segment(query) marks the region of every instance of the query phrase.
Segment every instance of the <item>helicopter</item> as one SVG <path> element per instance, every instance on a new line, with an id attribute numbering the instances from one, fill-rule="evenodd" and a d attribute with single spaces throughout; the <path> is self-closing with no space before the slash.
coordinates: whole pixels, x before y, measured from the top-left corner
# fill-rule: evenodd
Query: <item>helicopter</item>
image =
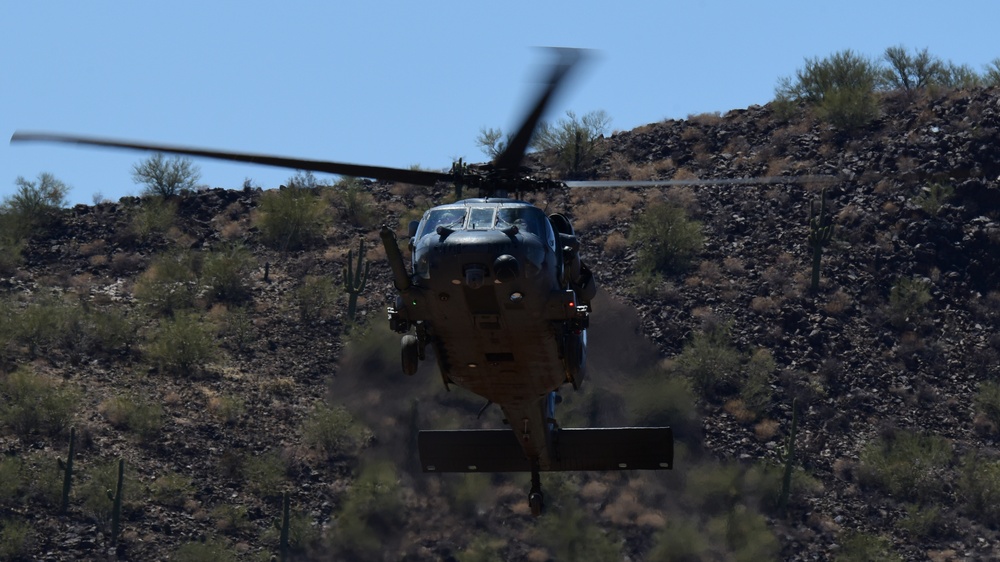
<path id="1" fill-rule="evenodd" d="M 390 327 L 401 336 L 401 369 L 406 376 L 415 374 L 431 349 L 446 388 L 453 384 L 475 393 L 501 409 L 507 429 L 419 431 L 417 437 L 421 468 L 426 472 L 531 472 L 528 504 L 533 515 L 540 516 L 545 506 L 539 473 L 550 471 L 664 470 L 673 468 L 673 435 L 671 427 L 562 428 L 554 412 L 564 384 L 578 390 L 586 377 L 588 325 L 597 288 L 593 273 L 581 258 L 580 242 L 569 218 L 560 213 L 550 214 L 512 194 L 582 187 L 784 183 L 790 178 L 640 181 L 562 181 L 533 177 L 521 165 L 539 123 L 554 94 L 585 53 L 580 49 L 553 48 L 557 57 L 535 101 L 504 149 L 491 164 L 472 166 L 458 162 L 447 172 L 392 168 L 51 133 L 15 132 L 10 142 L 52 142 L 178 154 L 426 186 L 451 183 L 459 194 L 464 187 L 478 189 L 480 196 L 433 207 L 408 225 L 410 267 L 406 265 L 394 231 L 385 225 L 380 232 L 397 295 L 387 311 Z"/>

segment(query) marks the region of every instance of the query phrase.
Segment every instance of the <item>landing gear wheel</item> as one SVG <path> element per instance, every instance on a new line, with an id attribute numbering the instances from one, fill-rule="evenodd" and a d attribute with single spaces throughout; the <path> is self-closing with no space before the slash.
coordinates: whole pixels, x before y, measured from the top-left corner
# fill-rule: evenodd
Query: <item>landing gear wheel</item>
<path id="1" fill-rule="evenodd" d="M 533 517 L 539 517 L 542 513 L 544 509 L 544 496 L 541 491 L 529 493 L 529 498 L 528 498 L 530 510 Z"/>
<path id="2" fill-rule="evenodd" d="M 401 340 L 401 363 L 404 374 L 411 376 L 416 373 L 419 362 L 419 340 L 417 336 L 411 335 L 404 335 Z"/>
<path id="3" fill-rule="evenodd" d="M 528 499 L 530 509 L 533 517 L 539 517 L 544 510 L 544 496 L 541 490 L 540 478 L 538 468 L 532 468 L 531 484 Z"/>

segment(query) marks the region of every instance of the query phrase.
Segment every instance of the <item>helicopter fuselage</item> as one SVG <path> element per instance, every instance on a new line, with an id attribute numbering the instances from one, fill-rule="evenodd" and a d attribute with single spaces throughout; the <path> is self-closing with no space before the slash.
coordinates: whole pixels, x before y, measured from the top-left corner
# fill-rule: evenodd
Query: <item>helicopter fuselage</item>
<path id="1" fill-rule="evenodd" d="M 546 468 L 553 417 L 553 393 L 567 382 L 578 388 L 585 371 L 587 325 L 590 299 L 596 290 L 589 274 L 581 281 L 579 261 L 571 228 L 565 218 L 548 218 L 540 209 L 521 200 L 492 199 L 469 199 L 427 210 L 420 223 L 411 228 L 412 267 L 405 283 L 397 279 L 397 288 L 405 285 L 389 318 L 399 332 L 417 331 L 416 351 L 422 356 L 425 345 L 432 346 L 445 385 L 456 384 L 500 406 L 510 427 L 518 434 L 525 453 Z M 404 371 L 408 352 L 404 343 Z"/>

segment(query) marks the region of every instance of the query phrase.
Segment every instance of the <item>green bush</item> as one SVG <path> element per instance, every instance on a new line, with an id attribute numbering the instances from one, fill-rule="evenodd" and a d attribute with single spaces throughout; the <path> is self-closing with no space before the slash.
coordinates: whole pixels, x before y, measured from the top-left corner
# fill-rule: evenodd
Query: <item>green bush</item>
<path id="1" fill-rule="evenodd" d="M 385 541 L 397 535 L 406 518 L 401 493 L 401 488 L 394 464 L 386 462 L 376 462 L 362 466 L 359 474 L 348 490 L 337 520 L 337 527 L 333 535 L 332 546 L 344 553 L 362 560 L 373 560 L 383 551 Z"/>
<path id="2" fill-rule="evenodd" d="M 135 434 L 144 442 L 152 441 L 159 434 L 163 424 L 164 411 L 159 404 L 140 398 L 134 398 L 124 395 L 118 395 L 107 400 L 101 404 L 101 410 L 104 415 L 113 426 L 130 431 Z"/>
<path id="3" fill-rule="evenodd" d="M 943 474 L 952 463 L 952 446 L 948 440 L 938 436 L 922 435 L 908 431 L 899 431 L 889 436 L 877 438 L 865 446 L 860 455 L 859 478 L 862 484 L 878 487 L 897 499 L 924 503 L 936 499 L 942 491 L 944 485 Z"/>
<path id="4" fill-rule="evenodd" d="M 214 250 L 205 256 L 201 270 L 202 282 L 209 287 L 211 300 L 233 303 L 239 303 L 248 300 L 251 295 L 250 273 L 256 268 L 257 264 L 252 254 L 244 246 L 237 244 L 232 244 Z"/>
<path id="5" fill-rule="evenodd" d="M 301 321 L 305 324 L 310 324 L 326 316 L 340 294 L 340 285 L 335 284 L 330 276 L 322 275 L 317 276 L 307 275 L 303 280 L 302 284 L 294 290 L 293 297 L 299 312 Z"/>
<path id="6" fill-rule="evenodd" d="M 177 206 L 176 202 L 168 200 L 161 196 L 149 196 L 142 199 L 140 205 L 132 210 L 129 228 L 130 234 L 142 242 L 148 242 L 155 236 L 165 234 L 174 223 L 176 218 Z"/>
<path id="7" fill-rule="evenodd" d="M 858 532 L 848 534 L 842 541 L 841 548 L 834 558 L 834 562 L 902 562 L 903 558 L 893 551 L 889 538 Z"/>
<path id="8" fill-rule="evenodd" d="M 196 270 L 199 258 L 190 252 L 176 252 L 159 256 L 139 278 L 135 284 L 134 293 L 139 302 L 157 314 L 172 315 L 181 310 L 193 307 L 195 303 L 196 291 Z"/>
<path id="9" fill-rule="evenodd" d="M 20 502 L 24 498 L 26 490 L 26 474 L 23 460 L 16 456 L 9 456 L 5 455 L 0 458 L 0 505 L 13 505 Z"/>
<path id="10" fill-rule="evenodd" d="M 51 224 L 57 210 L 65 206 L 65 197 L 70 189 L 50 173 L 40 173 L 36 183 L 19 176 L 15 181 L 17 188 L 13 195 L 7 196 L 0 205 L 0 215 L 4 215 L 3 228 L 10 239 L 17 240 L 28 237 Z"/>
<path id="11" fill-rule="evenodd" d="M 154 479 L 150 487 L 151 498 L 156 502 L 166 506 L 177 507 L 182 507 L 194 489 L 194 487 L 191 479 L 175 472 L 170 471 Z"/>
<path id="12" fill-rule="evenodd" d="M 660 371 L 653 371 L 628 385 L 626 392 L 626 403 L 631 411 L 634 421 L 637 425 L 653 427 L 660 426 L 671 427 L 677 439 L 693 444 L 701 440 L 701 423 L 696 406 L 697 401 L 688 379 Z"/>
<path id="13" fill-rule="evenodd" d="M 68 425 L 78 407 L 80 399 L 80 393 L 71 387 L 35 373 L 29 367 L 21 367 L 0 379 L 0 422 L 18 434 L 24 436 L 37 432 L 49 434 L 56 434 L 64 430 Z"/>
<path id="14" fill-rule="evenodd" d="M 740 389 L 740 397 L 745 407 L 757 416 L 762 415 L 770 405 L 773 397 L 772 376 L 776 369 L 776 364 L 772 354 L 767 349 L 758 349 L 751 356 L 746 368 L 746 376 Z"/>
<path id="15" fill-rule="evenodd" d="M 0 559 L 5 560 L 18 560 L 28 556 L 34 539 L 34 532 L 30 523 L 16 519 L 5 519 L 0 521 Z"/>
<path id="16" fill-rule="evenodd" d="M 304 422 L 302 428 L 303 444 L 318 449 L 331 458 L 352 454 L 370 436 L 370 432 L 362 425 L 344 408 L 339 406 L 333 407 L 322 404 L 316 406 Z"/>
<path id="17" fill-rule="evenodd" d="M 683 208 L 666 203 L 649 205 L 635 222 L 629 234 L 629 239 L 632 244 L 637 246 L 637 270 L 645 272 L 675 273 L 684 271 L 701 251 L 704 244 L 704 237 L 701 223 L 690 219 Z"/>
<path id="18" fill-rule="evenodd" d="M 707 529 L 714 544 L 720 545 L 724 544 L 731 555 L 731 559 L 737 562 L 755 562 L 765 560 L 776 560 L 781 547 L 773 532 L 768 528 L 766 518 L 760 514 L 746 508 L 742 505 L 736 505 L 727 513 L 716 516 L 707 523 Z"/>
<path id="19" fill-rule="evenodd" d="M 667 521 L 667 525 L 653 536 L 654 544 L 646 559 L 650 562 L 699 562 L 709 559 L 709 553 L 711 549 L 708 537 L 703 534 L 694 521 L 679 517 L 672 517 Z"/>
<path id="20" fill-rule="evenodd" d="M 287 464 L 278 451 L 269 451 L 262 454 L 249 457 L 244 460 L 241 472 L 251 492 L 263 498 L 272 498 L 280 496 L 287 481 Z"/>
<path id="21" fill-rule="evenodd" d="M 169 559 L 179 562 L 236 562 L 237 556 L 231 551 L 226 546 L 223 542 L 213 537 L 207 539 L 203 542 L 190 542 L 182 545 L 175 550 L 173 556 Z"/>
<path id="22" fill-rule="evenodd" d="M 678 373 L 688 377 L 705 398 L 713 398 L 719 393 L 725 391 L 735 383 L 743 358 L 741 353 L 732 346 L 729 336 L 729 328 L 725 325 L 717 325 L 695 334 L 693 338 L 684 348 L 675 363 Z"/>
<path id="23" fill-rule="evenodd" d="M 892 287 L 886 313 L 890 324 L 898 329 L 903 329 L 919 327 L 925 322 L 927 315 L 927 306 L 932 300 L 929 287 L 924 281 L 915 278 L 905 277 L 899 279 L 896 284 Z"/>
<path id="24" fill-rule="evenodd" d="M 986 381 L 981 384 L 975 400 L 976 409 L 990 421 L 996 428 L 1000 429 L 1000 383 L 993 381 Z"/>
<path id="25" fill-rule="evenodd" d="M 906 504 L 906 516 L 900 521 L 899 526 L 910 534 L 913 538 L 922 539 L 937 538 L 945 535 L 946 521 L 940 505 L 922 506 L 916 504 Z"/>
<path id="26" fill-rule="evenodd" d="M 78 496 L 81 500 L 84 511 L 98 524 L 107 525 L 111 522 L 113 509 L 113 502 L 108 495 L 109 490 L 113 495 L 117 485 L 119 460 L 110 460 L 85 471 L 86 479 L 79 485 L 75 487 Z M 126 464 L 122 494 L 122 515 L 123 521 L 138 512 L 142 505 L 144 499 L 140 495 L 140 485 L 135 476 Z"/>
<path id="27" fill-rule="evenodd" d="M 297 250 L 308 246 L 321 239 L 327 224 L 327 206 L 322 198 L 318 197 L 311 188 L 285 187 L 284 189 L 267 191 L 261 198 L 257 223 L 265 243 L 275 249 L 286 251 Z"/>
<path id="28" fill-rule="evenodd" d="M 368 191 L 368 187 L 364 181 L 356 178 L 344 177 L 336 183 L 327 191 L 330 195 L 333 204 L 338 210 L 340 219 L 354 226 L 362 228 L 371 228 L 376 219 L 373 198 Z"/>
<path id="29" fill-rule="evenodd" d="M 889 65 L 880 72 L 880 82 L 886 89 L 894 89 L 912 92 L 940 82 L 945 71 L 945 66 L 942 60 L 930 54 L 926 48 L 921 51 L 915 51 L 912 55 L 901 45 L 887 48 L 884 53 L 883 58 Z"/>
<path id="30" fill-rule="evenodd" d="M 923 187 L 914 199 L 914 203 L 930 215 L 937 215 L 944 204 L 950 200 L 954 194 L 954 187 L 938 183 L 934 183 L 928 186 Z"/>
<path id="31" fill-rule="evenodd" d="M 985 524 L 992 526 L 1000 525 L 1000 461 L 985 459 L 974 454 L 968 454 L 962 460 L 958 488 L 959 496 L 962 500 L 969 515 Z"/>
<path id="32" fill-rule="evenodd" d="M 595 110 L 579 118 L 571 111 L 567 111 L 567 117 L 559 120 L 555 125 L 544 122 L 540 124 L 532 142 L 536 149 L 549 154 L 552 163 L 562 174 L 565 179 L 584 179 L 589 175 L 599 151 L 599 141 L 607 130 L 611 119 L 604 110 Z"/>
<path id="33" fill-rule="evenodd" d="M 196 313 L 179 313 L 173 318 L 162 319 L 147 350 L 149 358 L 163 371 L 181 375 L 190 375 L 214 359 L 217 349 L 212 332 Z"/>
<path id="34" fill-rule="evenodd" d="M 162 197 L 171 197 L 185 190 L 193 189 L 200 178 L 199 168 L 195 166 L 190 158 L 182 156 L 174 156 L 168 159 L 161 153 L 155 153 L 148 158 L 132 166 L 132 177 L 135 183 L 145 185 L 144 194 Z"/>
<path id="35" fill-rule="evenodd" d="M 875 88 L 881 77 L 881 70 L 873 60 L 849 50 L 835 53 L 824 59 L 806 59 L 804 68 L 797 71 L 795 80 L 784 78 L 780 80 L 776 92 L 777 102 L 804 102 L 815 107 L 821 118 L 842 129 L 853 129 L 865 125 L 878 115 L 878 101 L 875 95 Z"/>

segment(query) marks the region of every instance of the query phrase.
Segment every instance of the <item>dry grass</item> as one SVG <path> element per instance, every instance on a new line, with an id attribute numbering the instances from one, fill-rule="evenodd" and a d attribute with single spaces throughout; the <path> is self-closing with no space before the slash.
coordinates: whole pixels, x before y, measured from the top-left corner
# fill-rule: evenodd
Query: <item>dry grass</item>
<path id="1" fill-rule="evenodd" d="M 607 237 L 603 246 L 603 253 L 609 257 L 616 258 L 622 256 L 628 247 L 628 243 L 626 238 L 620 231 L 612 231 Z"/>
<path id="2" fill-rule="evenodd" d="M 605 226 L 614 221 L 621 221 L 630 217 L 634 209 L 640 206 L 642 196 L 630 190 L 619 188 L 578 190 L 573 193 L 571 201 L 574 228 L 579 231 L 585 231 L 590 228 Z"/>
<path id="3" fill-rule="evenodd" d="M 777 435 L 780 425 L 777 421 L 770 419 L 764 419 L 755 425 L 754 430 L 756 438 L 762 442 L 766 442 L 772 440 Z"/>

